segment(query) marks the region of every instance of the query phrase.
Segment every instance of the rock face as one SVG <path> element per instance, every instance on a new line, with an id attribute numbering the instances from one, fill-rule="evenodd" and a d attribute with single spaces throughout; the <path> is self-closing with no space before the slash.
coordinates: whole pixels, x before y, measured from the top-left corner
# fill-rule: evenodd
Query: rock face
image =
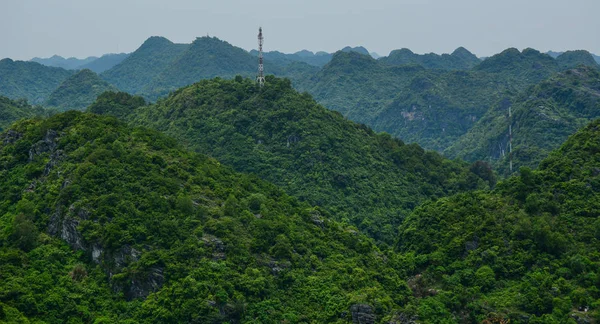
<path id="1" fill-rule="evenodd" d="M 3 144 L 13 144 L 23 136 L 22 134 L 17 132 L 13 130 L 10 130 L 7 132 L 1 137 L 2 139 Z"/>
<path id="2" fill-rule="evenodd" d="M 373 313 L 372 307 L 368 305 L 364 304 L 356 304 L 351 307 L 352 321 L 353 324 L 374 324 L 376 317 Z"/>
<path id="3" fill-rule="evenodd" d="M 33 161 L 36 156 L 48 152 L 53 152 L 56 148 L 57 144 L 56 143 L 58 137 L 58 133 L 56 131 L 49 129 L 43 139 L 36 143 L 30 148 L 29 155 L 29 161 Z"/>

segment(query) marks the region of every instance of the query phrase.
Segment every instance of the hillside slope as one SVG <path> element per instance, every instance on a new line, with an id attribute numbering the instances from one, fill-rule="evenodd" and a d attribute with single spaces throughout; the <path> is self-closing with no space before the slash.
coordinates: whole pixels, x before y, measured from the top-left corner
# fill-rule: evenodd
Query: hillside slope
<path id="1" fill-rule="evenodd" d="M 165 68 L 179 57 L 187 48 L 190 44 L 176 44 L 163 37 L 154 36 L 147 39 L 142 45 L 119 64 L 101 74 L 101 77 L 121 90 L 131 93 L 137 94 Z"/>
<path id="2" fill-rule="evenodd" d="M 98 95 L 106 91 L 117 91 L 117 88 L 111 85 L 102 79 L 95 73 L 88 69 L 84 69 L 71 76 L 67 79 L 55 90 L 51 93 L 45 103 L 45 105 L 62 111 L 69 110 L 82 110 L 95 101 Z"/>
<path id="3" fill-rule="evenodd" d="M 4 131 L 4 130 L 14 122 L 20 119 L 31 118 L 43 115 L 44 110 L 42 108 L 30 106 L 25 100 L 12 100 L 4 96 L 0 96 L 0 132 Z"/>
<path id="4" fill-rule="evenodd" d="M 35 62 L 14 61 L 10 59 L 4 59 L 0 61 L 0 95 L 8 97 L 12 99 L 26 99 L 33 104 L 40 104 L 44 102 L 50 94 L 53 91 L 65 80 L 75 72 L 55 67 L 48 67 Z"/>
<path id="5" fill-rule="evenodd" d="M 463 47 L 458 47 L 453 53 L 440 55 L 433 53 L 419 55 L 405 48 L 393 51 L 386 57 L 380 59 L 381 62 L 387 65 L 398 65 L 417 64 L 429 69 L 458 70 L 467 70 L 472 68 L 481 61 L 473 54 Z"/>
<path id="6" fill-rule="evenodd" d="M 511 100 L 504 100 L 495 105 L 472 129 L 445 152 L 447 155 L 473 161 L 478 160 L 493 161 L 501 173 L 508 174 L 508 108 L 511 107 L 513 115 L 513 158 L 516 171 L 521 166 L 535 167 L 550 151 L 559 147 L 573 132 L 600 116 L 600 72 L 595 68 L 583 66 L 560 73 L 530 88 Z"/>
<path id="7" fill-rule="evenodd" d="M 364 235 L 324 217 L 319 210 L 286 195 L 280 189 L 253 176 L 236 173 L 212 159 L 185 151 L 172 140 L 154 131 L 128 127 L 114 118 L 71 111 L 47 119 L 18 122 L 9 133 L 0 134 L 0 292 L 1 320 L 10 322 L 25 317 L 32 321 L 58 322 L 122 322 L 151 323 L 162 322 L 241 323 L 318 322 L 345 323 L 357 315 L 381 323 L 408 298 L 408 287 L 400 278 L 401 273 Z"/>
<path id="8" fill-rule="evenodd" d="M 89 108 L 91 112 L 113 114 L 134 124 L 148 126 L 175 137 L 186 146 L 198 152 L 212 156 L 242 172 L 255 174 L 282 187 L 290 194 L 314 205 L 322 206 L 338 220 L 350 222 L 378 240 L 390 243 L 395 235 L 397 226 L 408 212 L 422 201 L 460 191 L 487 185 L 477 174 L 493 184 L 493 176 L 478 169 L 472 172 L 467 164 L 444 159 L 437 153 L 425 151 L 417 145 L 407 145 L 386 135 L 377 135 L 367 127 L 345 120 L 339 113 L 330 111 L 319 105 L 308 94 L 301 94 L 292 89 L 288 80 L 268 77 L 266 86 L 260 90 L 252 80 L 237 77 L 233 80 L 216 79 L 203 81 L 177 91 L 167 98 L 154 105 L 139 107 L 139 101 L 127 98 L 124 94 L 107 93 Z M 126 108 L 129 102 L 138 108 Z"/>
<path id="9" fill-rule="evenodd" d="M 572 136 L 557 150 L 541 162 L 539 170 L 533 171 L 524 166 L 519 175 L 499 184 L 493 192 L 472 192 L 438 200 L 417 208 L 401 226 L 397 247 L 399 252 L 414 256 L 416 262 L 409 285 L 417 297 L 423 297 L 416 312 L 422 321 L 455 322 L 516 323 L 593 323 L 600 318 L 598 279 L 600 238 L 600 135 L 600 121 L 596 120 Z"/>
<path id="10" fill-rule="evenodd" d="M 115 66 L 121 63 L 125 59 L 129 56 L 129 53 L 119 53 L 117 54 L 106 54 L 91 62 L 79 66 L 79 69 L 89 69 L 98 74 L 110 69 Z"/>

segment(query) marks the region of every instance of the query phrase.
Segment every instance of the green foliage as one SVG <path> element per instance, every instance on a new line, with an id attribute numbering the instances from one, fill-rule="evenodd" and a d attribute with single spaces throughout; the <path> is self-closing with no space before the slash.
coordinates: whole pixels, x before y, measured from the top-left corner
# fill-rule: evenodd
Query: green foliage
<path id="1" fill-rule="evenodd" d="M 444 153 L 450 156 L 471 160 L 490 160 L 500 173 L 506 175 L 510 173 L 508 166 L 508 107 L 512 108 L 513 156 L 514 169 L 518 170 L 521 166 L 534 167 L 552 150 L 557 148 L 573 133 L 594 119 L 600 117 L 600 73 L 594 68 L 581 66 L 558 74 L 530 88 L 512 100 L 502 100 L 486 113 L 484 117 Z"/>
<path id="2" fill-rule="evenodd" d="M 400 235 L 397 242 L 397 251 L 406 255 L 419 255 L 413 272 L 419 278 L 407 280 L 414 292 L 430 296 L 420 302 L 418 312 L 420 316 L 446 318 L 450 313 L 463 322 L 485 320 L 539 323 L 566 323 L 574 319 L 588 320 L 598 312 L 598 305 L 593 302 L 599 298 L 597 270 L 600 265 L 599 242 L 594 224 L 600 214 L 600 181 L 600 119 L 568 139 L 561 148 L 542 161 L 537 171 L 524 167 L 520 169 L 520 174 L 498 184 L 495 190 L 466 193 L 424 204 L 416 209 L 400 227 Z M 589 307 L 588 314 L 576 311 Z"/>
<path id="3" fill-rule="evenodd" d="M 31 118 L 36 116 L 40 116 L 44 115 L 44 110 L 39 107 L 33 107 L 28 104 L 26 100 L 22 99 L 18 100 L 12 100 L 6 97 L 0 96 L 0 132 L 9 126 L 14 122 L 20 119 L 27 118 Z"/>
<path id="4" fill-rule="evenodd" d="M 48 67 L 34 62 L 14 61 L 10 59 L 2 59 L 0 62 L 0 95 L 13 99 L 25 99 L 34 104 L 42 104 L 53 91 L 65 80 L 75 72 L 60 68 Z"/>
<path id="5" fill-rule="evenodd" d="M 422 201 L 469 189 L 484 187 L 493 182 L 490 174 L 485 175 L 485 181 L 464 163 L 446 160 L 436 153 L 425 151 L 415 144 L 407 145 L 387 135 L 377 135 L 367 127 L 347 121 L 338 113 L 329 111 L 319 105 L 307 94 L 300 94 L 291 88 L 289 80 L 268 77 L 266 85 L 261 89 L 251 80 L 238 77 L 233 80 L 216 79 L 203 81 L 180 90 L 154 105 L 124 108 L 123 101 L 109 102 L 113 95 L 103 96 L 89 108 L 93 112 L 114 114 L 136 125 L 148 126 L 169 134 L 195 151 L 212 156 L 242 172 L 255 174 L 282 187 L 290 194 L 314 205 L 325 207 L 326 214 L 340 221 L 348 221 L 379 241 L 392 243 L 398 226 L 406 214 Z M 253 212 L 260 213 L 262 203 L 253 202 Z"/>
<path id="6" fill-rule="evenodd" d="M 82 110 L 95 101 L 98 96 L 106 91 L 117 91 L 115 87 L 109 84 L 89 69 L 85 69 L 78 72 L 67 79 L 55 90 L 51 93 L 45 103 L 49 107 L 53 107 L 61 111 L 70 110 Z"/>
<path id="7" fill-rule="evenodd" d="M 451 54 L 444 54 L 440 55 L 433 53 L 420 55 L 414 53 L 408 49 L 404 48 L 399 50 L 394 50 L 386 57 L 381 58 L 381 62 L 388 65 L 400 65 L 417 64 L 429 69 L 458 70 L 467 70 L 472 68 L 481 61 L 473 54 L 463 47 L 459 47 Z"/>
<path id="8" fill-rule="evenodd" d="M 111 117 L 71 111 L 45 119 L 19 121 L 9 131 L 20 134 L 18 141 L 6 142 L 6 131 L 0 138 L 0 320 L 60 323 L 67 321 L 87 323 L 190 322 L 215 323 L 348 322 L 350 305 L 357 303 L 372 305 L 378 322 L 401 307 L 410 295 L 394 256 L 378 249 L 371 240 L 349 226 L 321 217 L 321 211 L 285 194 L 282 190 L 253 176 L 236 173 L 213 159 L 183 150 L 170 138 L 144 128 L 131 128 Z"/>

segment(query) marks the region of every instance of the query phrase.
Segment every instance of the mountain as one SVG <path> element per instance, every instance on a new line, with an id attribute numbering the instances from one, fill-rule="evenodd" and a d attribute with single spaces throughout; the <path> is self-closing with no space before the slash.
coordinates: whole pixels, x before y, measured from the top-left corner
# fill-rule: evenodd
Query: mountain
<path id="1" fill-rule="evenodd" d="M 370 54 L 369 52 L 370 56 L 374 58 L 374 59 L 378 59 L 382 57 L 382 56 L 375 52 L 370 52 Z"/>
<path id="2" fill-rule="evenodd" d="M 93 61 L 79 66 L 78 69 L 88 69 L 98 74 L 110 69 L 115 66 L 122 62 L 122 61 L 130 55 L 127 53 L 120 53 L 118 54 L 107 54 L 103 55 L 99 58 Z"/>
<path id="3" fill-rule="evenodd" d="M 491 192 L 480 191 L 456 195 L 423 205 L 415 210 L 401 226 L 396 247 L 397 252 L 414 257 L 414 270 L 408 274 L 407 282 L 416 298 L 423 297 L 415 312 L 422 322 L 541 323 L 591 323 L 600 316 L 597 271 L 600 265 L 596 257 L 600 240 L 600 178 L 600 121 L 596 120 L 572 136 L 559 148 L 542 161 L 538 170 L 532 172 L 528 167 L 521 168 L 520 174 L 501 183 Z"/>
<path id="4" fill-rule="evenodd" d="M 486 113 L 468 133 L 445 152 L 448 156 L 471 160 L 491 160 L 501 173 L 508 173 L 508 107 L 512 109 L 513 145 L 513 158 L 516 171 L 521 166 L 535 167 L 551 150 L 555 149 L 573 133 L 594 119 L 600 117 L 600 74 L 596 68 L 581 66 L 580 67 L 560 73 L 530 88 L 512 99 L 503 98 Z"/>
<path id="5" fill-rule="evenodd" d="M 353 47 L 347 46 L 340 50 L 343 52 L 356 52 L 363 55 L 367 55 L 370 56 L 370 55 L 369 51 L 365 48 L 361 46 L 355 47 Z"/>
<path id="6" fill-rule="evenodd" d="M 424 54 L 422 55 L 416 54 L 406 48 L 392 51 L 387 57 L 383 57 L 380 59 L 382 63 L 389 65 L 398 65 L 417 64 L 429 69 L 462 70 L 466 70 L 470 69 L 479 63 L 480 61 L 476 56 L 464 48 L 459 46 L 452 54 L 445 54 L 439 55 L 434 53 Z"/>
<path id="7" fill-rule="evenodd" d="M 33 104 L 39 104 L 43 103 L 51 92 L 55 89 L 66 79 L 74 73 L 65 69 L 53 67 L 48 67 L 35 62 L 15 61 L 8 59 L 0 60 L 0 95 L 8 97 L 12 99 L 26 99 Z"/>
<path id="8" fill-rule="evenodd" d="M 83 322 L 197 322 L 201 323 L 346 322 L 359 317 L 382 323 L 409 298 L 410 292 L 396 267 L 400 260 L 379 250 L 369 239 L 351 227 L 327 219 L 321 211 L 287 195 L 280 189 L 253 176 L 237 173 L 213 159 L 186 151 L 173 140 L 154 131 L 129 127 L 113 118 L 72 111 L 44 119 L 21 121 L 0 136 L 0 274 L 0 301 L 2 322 L 61 322 L 74 318 Z"/>
<path id="9" fill-rule="evenodd" d="M 82 110 L 95 101 L 97 96 L 106 91 L 117 91 L 117 89 L 102 79 L 95 73 L 88 69 L 83 69 L 68 78 L 55 90 L 51 93 L 45 103 L 46 106 L 56 108 L 60 110 Z"/>
<path id="10" fill-rule="evenodd" d="M 101 77 L 121 90 L 135 94 L 139 93 L 157 76 L 170 64 L 174 61 L 188 48 L 189 44 L 175 44 L 163 37 L 154 36 L 149 38 L 136 50 L 120 63 L 108 70 L 102 73 Z"/>
<path id="11" fill-rule="evenodd" d="M 264 52 L 263 55 L 265 62 L 274 64 L 280 66 L 286 66 L 295 62 L 302 62 L 308 64 L 312 66 L 321 67 L 330 61 L 332 56 L 330 53 L 320 52 L 320 54 L 316 54 L 310 51 L 304 50 L 292 54 L 288 54 L 277 51 Z M 251 50 L 249 53 L 253 56 L 258 57 L 258 50 Z"/>
<path id="12" fill-rule="evenodd" d="M 66 59 L 61 56 L 55 55 L 49 58 L 42 58 L 36 57 L 30 60 L 33 62 L 39 63 L 46 66 L 54 67 L 58 67 L 69 70 L 80 69 L 81 66 L 88 64 L 98 59 L 98 57 L 92 56 L 88 57 L 84 59 L 79 59 L 72 57 Z"/>
<path id="13" fill-rule="evenodd" d="M 600 56 L 592 54 L 592 55 L 594 58 L 597 64 L 600 64 Z"/>
<path id="14" fill-rule="evenodd" d="M 179 90 L 155 105 L 139 106 L 142 100 L 128 99 L 125 94 L 108 93 L 99 97 L 97 102 L 89 107 L 90 112 L 112 114 L 133 124 L 151 127 L 174 137 L 191 149 L 216 158 L 242 172 L 255 174 L 280 186 L 295 197 L 321 207 L 336 220 L 349 222 L 380 242 L 392 243 L 396 229 L 406 214 L 422 201 L 469 189 L 493 185 L 493 174 L 473 169 L 465 163 L 447 160 L 435 152 L 427 152 L 415 144 L 408 145 L 387 135 L 378 135 L 367 127 L 346 120 L 339 113 L 330 111 L 319 105 L 308 95 L 296 92 L 287 80 L 268 76 L 265 87 L 259 89 L 253 80 L 237 77 L 233 80 L 216 79 L 203 81 Z M 127 102 L 132 102 L 136 106 L 127 110 Z"/>
<path id="15" fill-rule="evenodd" d="M 44 110 L 39 107 L 31 107 L 24 99 L 18 100 L 12 100 L 4 96 L 0 96 L 0 133 L 14 122 L 21 119 L 30 118 L 43 115 Z"/>
<path id="16" fill-rule="evenodd" d="M 498 54 L 492 56 L 486 59 L 473 68 L 474 70 L 479 71 L 497 74 L 511 82 L 524 86 L 532 85 L 545 79 L 559 70 L 559 66 L 556 60 L 549 55 L 541 53 L 535 49 L 527 48 L 521 52 L 517 49 L 513 48 L 509 48 Z"/>
<path id="17" fill-rule="evenodd" d="M 311 79 L 295 83 L 299 89 L 313 94 L 319 102 L 329 108 L 340 112 L 351 120 L 366 124 L 378 131 L 383 131 L 398 137 L 407 142 L 415 142 L 427 149 L 442 151 L 470 129 L 500 97 L 503 92 L 512 91 L 511 85 L 498 76 L 490 73 L 471 71 L 450 71 L 438 69 L 432 70 L 416 64 L 395 66 L 356 53 L 337 53 L 331 61 Z"/>
<path id="18" fill-rule="evenodd" d="M 555 58 L 561 69 L 569 69 L 574 68 L 580 65 L 590 66 L 593 67 L 600 68 L 600 66 L 596 62 L 593 56 L 588 52 L 584 50 L 578 50 L 574 51 L 568 51 L 561 54 Z"/>
<path id="19" fill-rule="evenodd" d="M 176 89 L 196 82 L 202 79 L 217 77 L 231 78 L 237 75 L 251 76 L 255 76 L 258 64 L 256 59 L 246 51 L 238 47 L 232 45 L 215 37 L 200 37 L 195 40 L 181 55 L 169 64 L 144 88 L 143 92 L 152 97 L 165 94 Z"/>

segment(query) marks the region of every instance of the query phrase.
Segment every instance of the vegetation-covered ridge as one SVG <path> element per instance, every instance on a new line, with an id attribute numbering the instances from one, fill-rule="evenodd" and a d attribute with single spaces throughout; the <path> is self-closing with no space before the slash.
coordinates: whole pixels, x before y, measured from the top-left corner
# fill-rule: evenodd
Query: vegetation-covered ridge
<path id="1" fill-rule="evenodd" d="M 253 80 L 237 77 L 233 80 L 216 79 L 203 81 L 177 91 L 167 98 L 152 105 L 142 106 L 143 101 L 122 93 L 105 93 L 89 108 L 91 112 L 113 114 L 136 125 L 152 127 L 176 138 L 187 147 L 216 158 L 240 171 L 255 174 L 282 187 L 290 194 L 314 205 L 322 206 L 338 220 L 350 222 L 378 240 L 392 243 L 396 234 L 396 227 L 410 210 L 423 201 L 470 189 L 493 185 L 493 175 L 485 165 L 479 163 L 470 167 L 465 163 L 445 159 L 437 153 L 425 151 L 417 145 L 408 145 L 385 134 L 378 135 L 367 127 L 344 119 L 339 113 L 328 110 L 318 104 L 307 94 L 301 94 L 294 90 L 287 79 L 279 79 L 269 76 L 264 87 L 260 89 Z"/>
<path id="2" fill-rule="evenodd" d="M 569 136 L 594 119 L 600 117 L 600 71 L 594 67 L 578 66 L 580 67 L 559 73 L 515 96 L 513 100 L 505 99 L 498 102 L 466 134 L 445 152 L 449 156 L 472 160 L 490 160 L 501 174 L 508 174 L 508 125 L 512 122 L 513 136 L 513 160 L 516 171 L 521 166 L 535 167 L 550 151 L 559 147 Z M 508 107 L 512 109 L 512 121 L 508 119 Z"/>
<path id="3" fill-rule="evenodd" d="M 31 118 L 44 115 L 44 110 L 40 107 L 33 107 L 27 103 L 27 101 L 23 99 L 17 100 L 12 100 L 6 97 L 0 96 L 0 132 L 4 131 L 8 127 L 14 122 L 20 119 Z"/>
<path id="4" fill-rule="evenodd" d="M 418 313 L 424 322 L 480 322 L 487 319 L 490 323 L 568 323 L 593 323 L 600 320 L 600 186 L 600 120 L 596 120 L 573 136 L 540 164 L 539 170 L 532 171 L 524 166 L 519 175 L 500 183 L 493 192 L 473 192 L 440 199 L 417 208 L 402 225 L 397 245 L 398 252 L 413 255 L 416 261 L 413 279 L 407 279 L 415 295 L 425 297 L 420 302 Z"/>
<path id="5" fill-rule="evenodd" d="M 95 101 L 98 95 L 106 91 L 117 91 L 117 88 L 109 84 L 92 71 L 88 69 L 83 69 L 68 78 L 55 90 L 51 93 L 45 103 L 48 108 L 55 108 L 62 111 L 69 110 L 82 110 Z"/>
<path id="6" fill-rule="evenodd" d="M 111 117 L 71 111 L 47 119 L 20 121 L 0 137 L 0 321 L 12 322 L 26 319 L 60 324 L 67 320 L 74 323 L 173 322 L 230 323 L 333 322 L 344 323 L 357 316 L 382 322 L 406 301 L 410 294 L 401 271 L 401 260 L 379 250 L 369 239 L 352 228 L 327 219 L 319 210 L 288 196 L 276 187 L 253 176 L 236 173 L 212 159 L 182 150 L 175 141 L 156 132 L 141 128 L 131 128 Z"/>

